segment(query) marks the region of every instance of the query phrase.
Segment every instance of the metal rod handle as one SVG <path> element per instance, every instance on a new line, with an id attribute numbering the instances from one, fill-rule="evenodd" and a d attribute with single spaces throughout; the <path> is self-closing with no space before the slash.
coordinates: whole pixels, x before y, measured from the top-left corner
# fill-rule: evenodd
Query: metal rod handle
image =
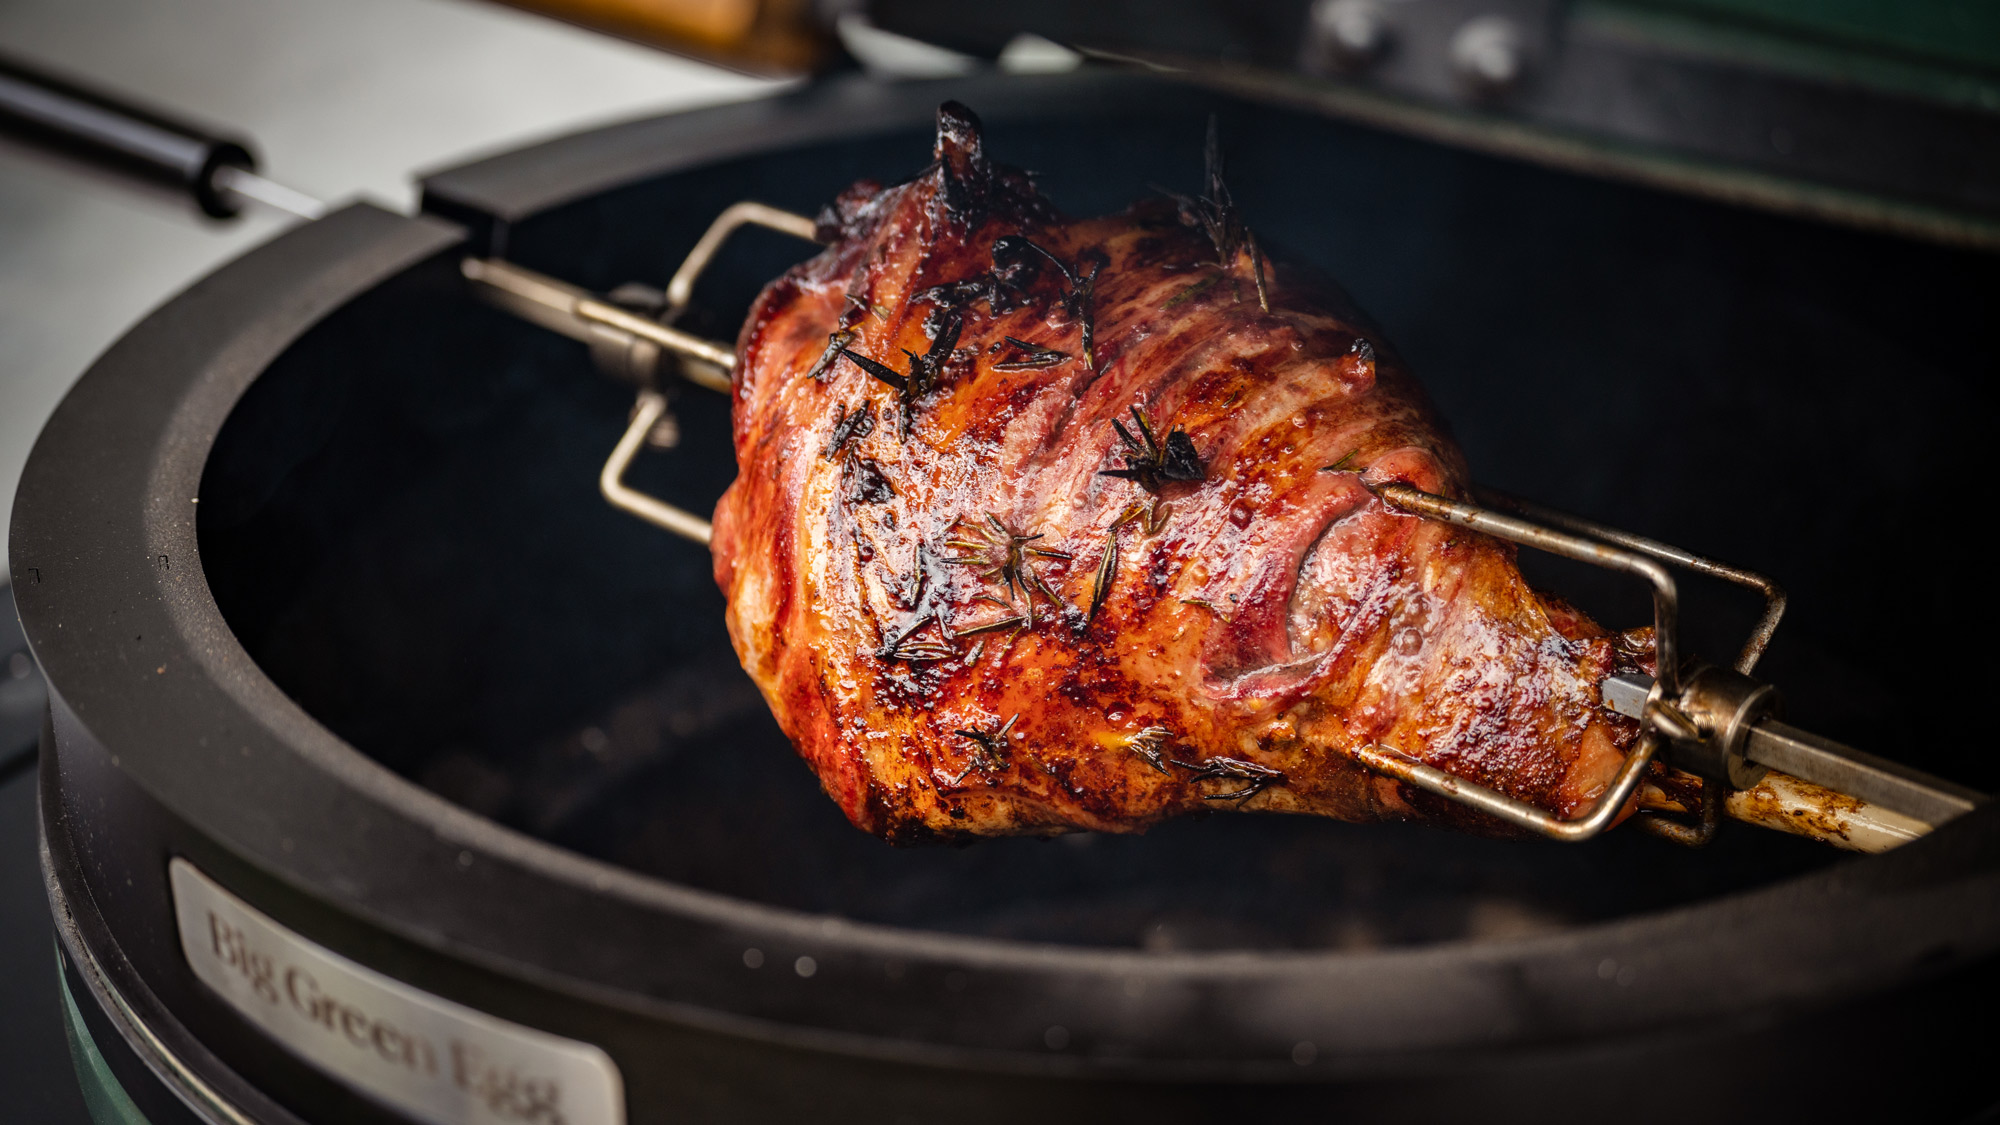
<path id="1" fill-rule="evenodd" d="M 461 271 L 482 298 L 532 322 L 583 342 L 596 342 L 600 332 L 607 330 L 652 343 L 666 350 L 702 361 L 729 372 L 737 362 L 732 348 L 611 305 L 583 289 L 499 259 L 465 258 L 461 263 Z M 700 378 L 687 369 L 689 379 L 726 393 L 729 389 L 727 379 L 715 383 Z"/>
<path id="2" fill-rule="evenodd" d="M 213 132 L 104 92 L 85 88 L 11 60 L 0 58 L 0 133 L 100 171 L 188 197 L 208 216 L 225 219 L 237 215 L 245 201 L 257 202 L 308 218 L 318 218 L 325 208 L 318 200 L 255 175 L 256 160 L 247 141 Z"/>
<path id="3" fill-rule="evenodd" d="M 685 308 L 692 298 L 693 286 L 731 234 L 745 225 L 758 225 L 807 241 L 818 243 L 817 223 L 811 218 L 753 201 L 740 201 L 727 208 L 712 222 L 672 277 L 665 292 L 667 307 L 673 314 Z"/>
<path id="4" fill-rule="evenodd" d="M 1580 818 L 1564 819 L 1497 791 L 1430 766 L 1390 747 L 1363 746 L 1349 753 L 1368 768 L 1476 809 L 1509 824 L 1564 842 L 1577 842 L 1594 837 L 1613 824 L 1643 780 L 1646 768 L 1660 747 L 1660 739 L 1648 731 L 1628 755 L 1612 783 Z"/>
<path id="5" fill-rule="evenodd" d="M 599 483 L 602 494 L 613 506 L 674 534 L 706 546 L 713 540 L 711 522 L 625 485 L 623 477 L 651 429 L 667 409 L 666 397 L 652 390 L 639 393 L 630 423 L 600 472 Z"/>
<path id="6" fill-rule="evenodd" d="M 1789 602 L 1786 594 L 1776 582 L 1763 575 L 1701 556 L 1670 544 L 1555 510 L 1496 490 L 1475 488 L 1475 494 L 1489 505 L 1509 509 L 1528 518 L 1624 548 L 1759 592 L 1765 598 L 1765 607 L 1733 666 L 1735 671 L 1747 675 L 1752 672 L 1766 650 Z"/>
<path id="7" fill-rule="evenodd" d="M 1633 574 L 1647 580 L 1653 587 L 1656 662 L 1662 687 L 1659 694 L 1670 700 L 1678 696 L 1677 588 L 1672 574 L 1656 560 L 1603 542 L 1551 530 L 1525 520 L 1428 493 L 1407 484 L 1393 483 L 1373 486 L 1374 493 L 1394 508 L 1467 528 L 1586 563 Z"/>
<path id="8" fill-rule="evenodd" d="M 658 345 L 677 354 L 705 362 L 726 371 L 734 370 L 737 356 L 729 345 L 709 340 L 631 312 L 588 295 L 577 297 L 571 311 L 582 322 L 611 328 Z M 691 381 L 728 393 L 729 387 L 726 378 L 719 386 L 692 374 L 687 374 Z"/>

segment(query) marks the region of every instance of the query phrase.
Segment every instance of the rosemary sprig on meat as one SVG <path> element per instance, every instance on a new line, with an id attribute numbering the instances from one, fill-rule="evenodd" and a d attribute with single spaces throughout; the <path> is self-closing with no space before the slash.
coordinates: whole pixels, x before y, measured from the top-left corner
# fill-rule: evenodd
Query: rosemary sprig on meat
<path id="1" fill-rule="evenodd" d="M 879 660 L 915 663 L 945 660 L 955 654 L 951 645 L 955 638 L 943 606 L 944 584 L 937 564 L 941 562 L 923 543 L 918 543 L 913 568 L 899 599 L 910 608 L 910 615 L 892 632 L 887 632 L 875 655 Z M 917 636 L 927 625 L 937 625 L 940 641 Z"/>
<path id="2" fill-rule="evenodd" d="M 1243 788 L 1225 793 L 1204 793 L 1203 800 L 1244 800 L 1256 795 L 1273 784 L 1285 784 L 1285 775 L 1281 772 L 1255 763 L 1227 757 L 1218 757 L 1195 763 L 1169 759 L 1171 764 L 1192 771 L 1190 780 L 1197 782 L 1220 779 L 1240 780 L 1247 783 Z"/>
<path id="3" fill-rule="evenodd" d="M 1023 258 L 1029 251 L 1037 254 L 1055 266 L 1067 288 L 1061 300 L 1066 312 L 1078 322 L 1082 357 L 1087 369 L 1095 371 L 1097 365 L 1094 353 L 1094 286 L 1103 264 L 1102 260 L 1093 260 L 1087 273 L 1066 262 L 1047 249 L 1023 235 L 1007 235 L 995 241 L 993 253 L 996 263 L 1008 259 Z"/>
<path id="4" fill-rule="evenodd" d="M 1221 280 L 1221 274 L 1211 274 L 1189 285 L 1159 307 L 1163 310 L 1171 309 L 1197 296 L 1211 288 Z"/>
<path id="5" fill-rule="evenodd" d="M 862 355 L 843 345 L 839 351 L 867 374 L 897 391 L 902 407 L 900 436 L 907 440 L 916 403 L 937 385 L 946 363 L 950 360 L 963 329 L 963 315 L 956 308 L 947 310 L 936 336 L 923 356 L 903 348 L 909 367 L 908 373 L 897 371 L 883 363 Z"/>
<path id="6" fill-rule="evenodd" d="M 1204 153 L 1204 193 L 1193 197 L 1170 191 L 1164 192 L 1178 204 L 1182 224 L 1203 230 L 1216 252 L 1218 264 L 1227 269 L 1234 265 L 1240 251 L 1247 250 L 1250 257 L 1260 308 L 1267 313 L 1270 309 L 1263 254 L 1255 238 L 1244 223 L 1224 180 L 1224 168 L 1220 145 L 1217 118 L 1211 114 L 1208 123 Z M 1191 295 L 1184 291 L 1176 301 Z"/>
<path id="7" fill-rule="evenodd" d="M 1117 534 L 1120 529 L 1137 520 L 1143 532 L 1149 527 L 1154 511 L 1159 506 L 1156 500 L 1151 508 L 1136 503 L 1128 506 L 1107 528 L 1104 549 L 1095 575 L 1091 599 L 1084 620 L 1086 626 L 1093 620 L 1107 597 L 1119 562 Z"/>
<path id="8" fill-rule="evenodd" d="M 849 412 L 837 407 L 836 422 L 830 433 L 822 454 L 822 458 L 833 458 L 851 441 L 859 441 L 874 431 L 875 423 L 870 404 L 864 400 Z"/>
<path id="9" fill-rule="evenodd" d="M 1015 371 L 1037 369 L 1054 366 L 1070 359 L 1069 353 L 1026 342 L 1011 336 L 1005 336 L 1003 341 L 1020 353 L 1018 358 L 993 363 L 992 369 L 996 371 Z"/>
<path id="10" fill-rule="evenodd" d="M 1104 551 L 1095 575 L 1092 595 L 1085 619 L 1086 625 L 1093 621 L 1108 595 L 1118 564 L 1118 546 L 1115 528 L 1106 535 Z"/>
<path id="11" fill-rule="evenodd" d="M 1099 475 L 1133 480 L 1149 491 L 1157 491 L 1165 481 L 1193 482 L 1203 479 L 1204 467 L 1190 437 L 1177 426 L 1161 441 L 1151 422 L 1136 405 L 1129 412 L 1140 434 L 1136 437 L 1114 418 L 1112 424 L 1125 448 L 1126 468 L 1099 471 Z"/>
<path id="12" fill-rule="evenodd" d="M 809 370 L 807 376 L 817 382 L 824 382 L 834 363 L 848 344 L 852 343 L 857 334 L 851 329 L 840 329 L 830 334 L 827 347 Z"/>
<path id="13" fill-rule="evenodd" d="M 1163 753 L 1166 742 L 1174 733 L 1164 726 L 1149 726 L 1126 738 L 1126 747 L 1161 774 L 1170 775 L 1171 771 L 1167 767 L 1167 760 Z"/>
<path id="14" fill-rule="evenodd" d="M 1350 451 L 1334 463 L 1325 466 L 1319 471 L 1328 472 L 1338 472 L 1347 471 L 1351 462 L 1361 452 L 1358 448 Z"/>
<path id="15" fill-rule="evenodd" d="M 880 322 L 887 323 L 889 318 L 889 309 L 883 305 L 872 303 L 851 292 L 844 294 L 844 298 L 848 305 L 850 313 L 860 313 L 873 315 Z"/>
<path id="16" fill-rule="evenodd" d="M 974 743 L 977 748 L 972 757 L 986 769 L 1005 769 L 1009 763 L 1009 750 L 1008 739 L 1013 727 L 1020 717 L 1018 711 L 996 729 L 990 732 L 965 729 L 955 730 L 955 734 Z"/>
<path id="17" fill-rule="evenodd" d="M 1032 629 L 1035 623 L 1034 599 L 1037 593 L 1056 606 L 1061 604 L 1055 593 L 1030 564 L 1032 558 L 1069 561 L 1075 557 L 1067 552 L 1033 546 L 1034 542 L 1043 538 L 1042 534 L 1027 534 L 1011 529 L 995 515 L 987 512 L 983 522 L 971 521 L 971 533 L 979 538 L 946 539 L 944 546 L 973 554 L 940 558 L 945 563 L 979 568 L 985 577 L 999 580 L 1006 595 L 1005 605 L 1014 610 L 1014 593 L 1018 588 L 1023 600 L 1024 627 Z"/>
<path id="18" fill-rule="evenodd" d="M 1028 625 L 1028 617 L 1017 615 L 972 626 L 959 628 L 954 631 L 955 637 L 967 637 L 1003 631 Z"/>

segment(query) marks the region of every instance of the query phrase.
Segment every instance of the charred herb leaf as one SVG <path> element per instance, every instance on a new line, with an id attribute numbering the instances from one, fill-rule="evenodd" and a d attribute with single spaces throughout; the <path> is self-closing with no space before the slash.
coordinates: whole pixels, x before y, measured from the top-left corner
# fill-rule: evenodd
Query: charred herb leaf
<path id="1" fill-rule="evenodd" d="M 1169 432 L 1164 441 L 1160 440 L 1151 422 L 1135 405 L 1129 411 L 1139 432 L 1137 438 L 1115 419 L 1112 424 L 1125 449 L 1126 468 L 1100 471 L 1101 475 L 1133 480 L 1149 491 L 1157 491 L 1165 481 L 1193 482 L 1203 480 L 1204 468 L 1190 437 L 1178 426 Z"/>
<path id="2" fill-rule="evenodd" d="M 1008 738 L 1020 715 L 1018 711 L 994 731 L 958 730 L 953 733 L 974 743 L 975 747 L 970 765 L 989 771 L 1007 768 L 1010 760 Z"/>
<path id="3" fill-rule="evenodd" d="M 905 375 L 884 364 L 842 346 L 839 351 L 867 374 L 903 393 L 909 384 Z"/>
<path id="4" fill-rule="evenodd" d="M 943 575 L 939 567 L 941 561 L 922 543 L 918 543 L 912 572 L 905 582 L 901 600 L 910 607 L 910 616 L 885 637 L 875 656 L 886 661 L 898 660 L 914 663 L 947 659 L 954 654 L 950 646 L 953 636 L 945 616 Z M 942 640 L 936 641 L 918 637 L 918 633 L 930 624 L 936 624 Z"/>
<path id="5" fill-rule="evenodd" d="M 1023 253 L 1022 238 L 1017 235 L 997 238 L 991 252 L 993 266 L 989 271 L 971 278 L 939 285 L 917 293 L 913 299 L 949 307 L 971 307 L 982 301 L 986 303 L 990 313 L 997 316 L 1022 307 L 1029 299 L 1028 289 L 1039 275 L 1042 260 Z"/>
<path id="6" fill-rule="evenodd" d="M 860 441 L 874 431 L 875 423 L 869 403 L 863 401 L 850 412 L 842 411 L 837 414 L 837 421 L 830 434 L 821 456 L 828 458 L 834 457 L 851 441 Z"/>
<path id="7" fill-rule="evenodd" d="M 849 495 L 855 502 L 869 504 L 885 503 L 896 495 L 893 486 L 873 460 L 855 456 L 849 462 L 852 487 Z"/>
<path id="8" fill-rule="evenodd" d="M 855 339 L 856 333 L 850 329 L 841 329 L 830 334 L 828 345 L 808 373 L 808 377 L 817 382 L 824 382 L 834 363 L 839 357 L 844 348 Z"/>
<path id="9" fill-rule="evenodd" d="M 923 356 L 903 349 L 909 365 L 908 373 L 897 372 L 887 365 L 842 346 L 839 351 L 866 373 L 896 390 L 902 405 L 900 436 L 907 440 L 916 402 L 936 386 L 956 346 L 963 329 L 963 316 L 957 309 L 949 309 L 934 339 Z"/>
<path id="10" fill-rule="evenodd" d="M 1011 336 L 1005 336 L 1004 341 L 1019 352 L 1018 358 L 995 363 L 991 369 L 998 371 L 1014 371 L 1045 368 L 1057 365 L 1069 359 L 1068 353 L 1023 341 Z"/>
<path id="11" fill-rule="evenodd" d="M 1057 268 L 1067 290 L 1061 299 L 1066 312 L 1079 323 L 1081 351 L 1086 367 L 1095 371 L 1093 306 L 1095 281 L 1103 264 L 1102 260 L 1094 260 L 1086 273 L 1059 258 L 1055 254 L 1023 235 L 1016 234 L 1002 237 L 995 242 L 993 252 L 995 261 L 1031 260 L 1026 257 L 1030 254 L 1038 255 Z"/>

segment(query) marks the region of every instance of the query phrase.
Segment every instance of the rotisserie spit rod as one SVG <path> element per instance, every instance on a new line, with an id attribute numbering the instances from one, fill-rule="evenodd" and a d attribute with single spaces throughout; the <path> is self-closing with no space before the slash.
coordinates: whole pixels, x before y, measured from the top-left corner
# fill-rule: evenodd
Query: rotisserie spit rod
<path id="1" fill-rule="evenodd" d="M 1986 797 L 1974 790 L 1796 728 L 1770 716 L 1730 715 L 1716 732 L 1723 744 L 1704 750 L 1682 764 L 1731 772 L 1732 776 L 1723 778 L 1744 789 L 1756 783 L 1766 770 L 1776 770 L 1902 814 L 1932 827 L 1974 810 Z M 1601 689 L 1607 707 L 1631 717 L 1641 718 L 1655 683 L 1643 675 L 1608 676 Z M 1729 688 L 1702 684 L 1703 677 L 1696 677 L 1690 690 L 1731 690 L 1733 699 L 1741 699 L 1757 681 L 1731 676 Z M 1728 761 L 1733 756 L 1749 763 L 1748 777 L 1743 764 Z"/>

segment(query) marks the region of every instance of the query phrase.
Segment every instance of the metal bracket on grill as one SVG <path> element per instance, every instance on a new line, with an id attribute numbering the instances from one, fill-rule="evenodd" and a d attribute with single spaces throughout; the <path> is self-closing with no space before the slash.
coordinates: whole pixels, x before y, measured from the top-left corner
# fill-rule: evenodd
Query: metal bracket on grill
<path id="1" fill-rule="evenodd" d="M 679 357 L 678 372 L 691 383 L 728 395 L 736 359 L 732 346 L 683 331 L 672 324 L 690 303 L 694 285 L 730 236 L 744 226 L 755 225 L 817 243 L 816 225 L 811 218 L 745 200 L 726 208 L 711 224 L 676 271 L 665 290 L 656 316 L 646 315 L 559 280 L 498 259 L 466 258 L 460 270 L 483 300 L 541 326 L 589 344 L 603 366 L 640 384 L 630 421 L 600 473 L 600 491 L 611 505 L 676 535 L 707 545 L 713 529 L 707 520 L 624 484 L 624 475 L 639 451 L 670 417 L 668 397 L 657 384 L 657 369 L 664 353 Z"/>

